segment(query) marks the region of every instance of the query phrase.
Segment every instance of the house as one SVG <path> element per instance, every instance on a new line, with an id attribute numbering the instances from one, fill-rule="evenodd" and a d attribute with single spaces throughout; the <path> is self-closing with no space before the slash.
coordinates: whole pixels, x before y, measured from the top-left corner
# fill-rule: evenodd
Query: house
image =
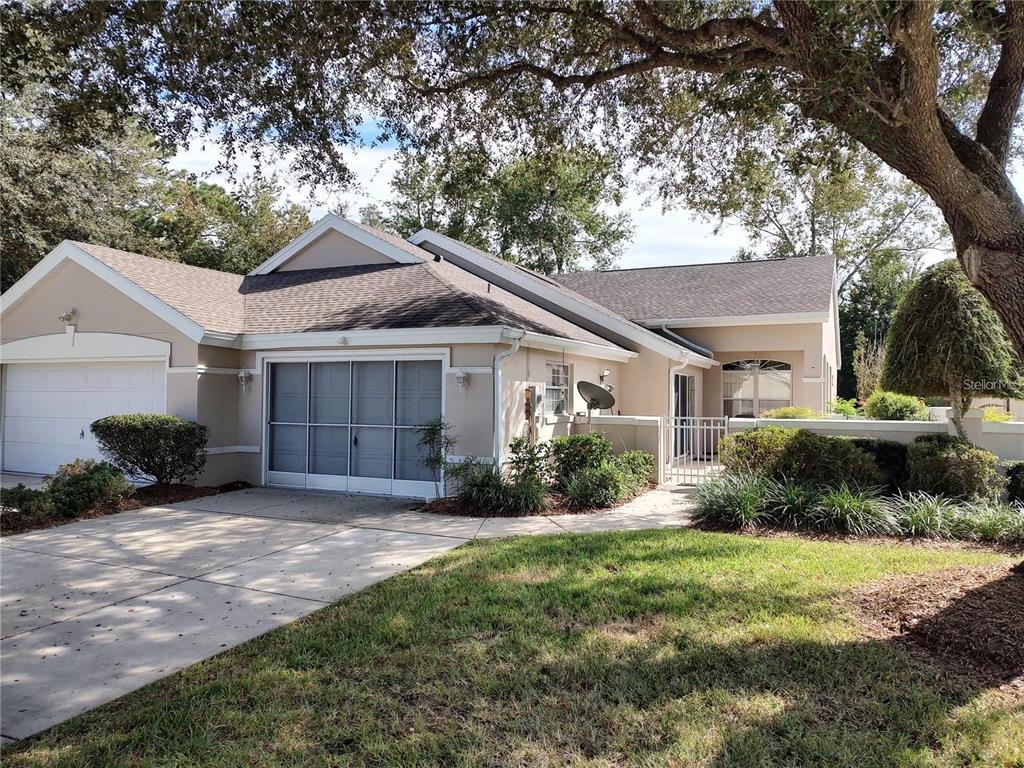
<path id="1" fill-rule="evenodd" d="M 834 395 L 839 360 L 833 263 L 825 259 L 730 263 L 543 276 L 434 232 L 423 230 L 407 240 L 329 214 L 247 276 L 219 272 L 84 243 L 63 242 L 1 297 L 2 467 L 9 472 L 46 473 L 75 458 L 97 455 L 88 427 L 95 418 L 122 412 L 165 412 L 200 421 L 211 429 L 205 483 L 241 480 L 261 484 L 424 497 L 434 494 L 430 474 L 420 465 L 419 426 L 441 415 L 460 438 L 459 454 L 501 459 L 517 434 L 541 439 L 570 432 L 587 405 L 575 387 L 582 380 L 610 388 L 617 400 L 611 414 L 657 424 L 672 416 L 739 416 L 790 403 L 822 410 Z"/>

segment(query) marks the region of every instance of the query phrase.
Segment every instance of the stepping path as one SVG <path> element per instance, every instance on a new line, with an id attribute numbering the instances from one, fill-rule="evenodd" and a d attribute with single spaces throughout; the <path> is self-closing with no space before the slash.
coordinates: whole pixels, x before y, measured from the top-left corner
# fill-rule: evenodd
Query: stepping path
<path id="1" fill-rule="evenodd" d="M 4 744 L 26 737 L 307 614 L 471 540 L 504 536 L 628 530 L 688 525 L 692 501 L 688 490 L 664 485 L 612 511 L 588 515 L 560 515 L 513 518 L 449 517 L 416 512 L 410 500 L 256 488 L 78 522 L 0 539 L 0 646 L 0 681 L 3 703 L 0 731 Z"/>

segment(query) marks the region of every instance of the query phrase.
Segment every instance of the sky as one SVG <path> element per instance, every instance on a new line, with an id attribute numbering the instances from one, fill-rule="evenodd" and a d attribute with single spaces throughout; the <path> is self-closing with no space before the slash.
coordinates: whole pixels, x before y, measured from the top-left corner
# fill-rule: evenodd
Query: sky
<path id="1" fill-rule="evenodd" d="M 650 203 L 641 192 L 631 190 L 618 210 L 628 212 L 634 225 L 634 235 L 617 266 L 621 268 L 727 261 L 741 248 L 750 245 L 745 232 L 738 226 L 725 224 L 716 235 L 713 223 L 703 220 L 683 208 L 663 213 L 659 202 Z M 359 209 L 370 203 L 384 204 L 391 195 L 390 181 L 396 168 L 396 149 L 385 147 L 362 147 L 349 150 L 350 165 L 358 180 L 353 189 L 342 194 L 332 194 L 324 190 L 299 187 L 285 160 L 263 166 L 264 175 L 276 173 L 288 200 L 310 207 L 314 218 L 343 206 L 350 216 L 357 218 Z M 170 163 L 173 168 L 187 171 L 229 188 L 233 185 L 226 174 L 214 171 L 220 159 L 219 145 L 213 140 L 196 140 L 187 148 L 180 149 Z M 237 160 L 236 178 L 245 178 L 255 167 L 251 158 L 243 156 Z M 1011 169 L 1011 178 L 1018 190 L 1024 191 L 1024 163 L 1019 162 Z M 268 150 L 263 157 L 275 157 L 275 151 Z"/>

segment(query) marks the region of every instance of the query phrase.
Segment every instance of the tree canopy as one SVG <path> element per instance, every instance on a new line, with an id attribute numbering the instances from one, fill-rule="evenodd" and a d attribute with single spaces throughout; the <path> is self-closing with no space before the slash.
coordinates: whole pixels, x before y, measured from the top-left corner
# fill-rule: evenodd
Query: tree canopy
<path id="1" fill-rule="evenodd" d="M 608 159 L 590 150 L 579 149 L 524 156 L 502 163 L 489 163 L 484 155 L 466 152 L 438 157 L 407 154 L 393 180 L 394 195 L 384 210 L 374 207 L 362 211 L 365 222 L 385 227 L 404 237 L 426 227 L 494 253 L 506 259 L 544 273 L 612 267 L 632 233 L 628 215 L 608 210 L 622 201 L 623 182 Z"/>
<path id="2" fill-rule="evenodd" d="M 698 176 L 713 177 L 732 165 L 738 153 L 787 128 L 795 136 L 832 131 L 862 146 L 923 189 L 943 213 L 963 269 L 996 310 L 1021 354 L 1024 350 L 1024 205 L 1006 173 L 1007 161 L 1018 148 L 1021 94 L 1024 89 L 1024 2 L 825 2 L 741 0 L 653 3 L 646 0 L 569 3 L 443 1 L 311 3 L 198 0 L 189 3 L 22 2 L 3 5 L 2 87 L 13 93 L 40 76 L 57 99 L 61 124 L 72 134 L 99 112 L 130 119 L 140 114 L 162 140 L 179 143 L 197 131 L 219 134 L 227 152 L 271 142 L 310 181 L 350 179 L 344 145 L 392 138 L 419 149 L 476 145 L 507 153 L 600 140 L 603 149 L 657 173 L 656 190 L 668 199 Z"/>
<path id="3" fill-rule="evenodd" d="M 928 269 L 907 293 L 897 310 L 888 333 L 881 386 L 887 389 L 923 397 L 936 396 L 950 397 L 953 409 L 953 420 L 959 434 L 965 436 L 961 418 L 975 397 L 1024 397 L 1024 368 L 998 318 L 978 291 L 971 286 L 954 260 L 946 260 Z"/>

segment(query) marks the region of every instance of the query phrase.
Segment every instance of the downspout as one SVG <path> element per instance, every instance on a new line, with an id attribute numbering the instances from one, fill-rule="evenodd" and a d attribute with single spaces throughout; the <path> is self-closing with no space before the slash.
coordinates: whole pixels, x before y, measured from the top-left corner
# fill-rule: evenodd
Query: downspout
<path id="1" fill-rule="evenodd" d="M 526 331 L 520 331 L 518 336 L 512 337 L 509 348 L 495 355 L 493 362 L 493 402 L 494 466 L 500 470 L 501 464 L 501 455 L 503 443 L 502 436 L 502 428 L 501 368 L 505 360 L 519 352 L 522 339 Z"/>

